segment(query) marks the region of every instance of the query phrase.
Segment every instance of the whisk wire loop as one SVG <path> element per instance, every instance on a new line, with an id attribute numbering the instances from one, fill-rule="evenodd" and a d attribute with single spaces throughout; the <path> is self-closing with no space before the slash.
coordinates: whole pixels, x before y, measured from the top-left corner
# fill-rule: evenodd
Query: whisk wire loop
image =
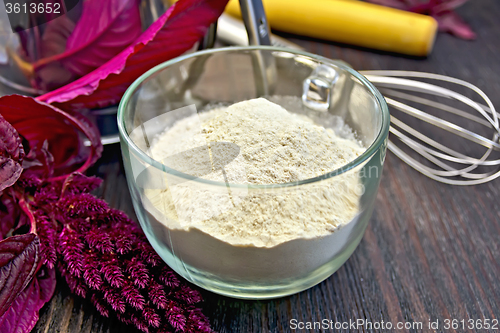
<path id="1" fill-rule="evenodd" d="M 390 132 L 400 143 L 405 145 L 436 167 L 431 167 L 417 160 L 392 141 L 388 142 L 388 149 L 413 168 L 434 180 L 448 184 L 457 185 L 472 185 L 484 183 L 500 177 L 500 159 L 495 159 L 493 152 L 500 151 L 499 139 L 500 135 L 499 115 L 496 111 L 494 105 L 485 93 L 477 87 L 466 81 L 438 74 L 409 71 L 377 71 L 361 71 L 383 94 L 389 106 L 406 114 L 486 148 L 486 150 L 480 158 L 469 156 L 445 145 L 420 132 L 392 115 Z M 471 121 L 486 127 L 491 134 L 491 140 L 485 136 L 465 128 L 457 124 L 441 118 L 415 107 L 404 103 L 403 101 L 410 102 L 429 108 L 433 108 Z M 471 90 L 481 97 L 485 104 L 479 103 L 464 95 L 444 87 L 418 80 L 418 79 L 435 80 L 459 85 Z M 430 95 L 457 101 L 467 106 L 478 113 L 474 114 L 450 105 L 414 95 L 406 92 L 411 92 Z M 483 168 L 489 168 L 491 171 L 484 171 Z M 456 167 L 457 164 L 464 167 Z"/>

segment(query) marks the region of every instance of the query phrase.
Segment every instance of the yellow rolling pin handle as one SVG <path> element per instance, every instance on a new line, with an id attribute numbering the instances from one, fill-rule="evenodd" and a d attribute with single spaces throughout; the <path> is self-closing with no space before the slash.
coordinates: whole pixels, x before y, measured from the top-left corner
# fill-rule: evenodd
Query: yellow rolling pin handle
<path id="1" fill-rule="evenodd" d="M 270 26 L 274 29 L 290 33 L 386 51 L 416 56 L 426 56 L 432 51 L 437 29 L 437 23 L 432 17 L 359 1 L 331 0 L 263 0 L 264 7 Z M 226 7 L 226 13 L 237 17 L 241 17 L 238 0 L 231 0 Z"/>

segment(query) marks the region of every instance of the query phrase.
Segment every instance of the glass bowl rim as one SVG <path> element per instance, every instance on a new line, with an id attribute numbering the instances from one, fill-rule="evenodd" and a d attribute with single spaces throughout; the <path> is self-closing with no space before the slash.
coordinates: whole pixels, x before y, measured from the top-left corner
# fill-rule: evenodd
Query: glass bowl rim
<path id="1" fill-rule="evenodd" d="M 243 46 L 237 47 L 231 46 L 200 51 L 180 56 L 164 62 L 152 68 L 143 74 L 130 85 L 125 92 L 118 106 L 117 119 L 118 127 L 121 140 L 126 143 L 128 148 L 133 150 L 142 161 L 160 170 L 187 180 L 191 180 L 210 185 L 225 187 L 248 189 L 272 189 L 290 187 L 314 183 L 323 180 L 338 176 L 361 165 L 375 154 L 382 145 L 388 136 L 389 130 L 390 118 L 389 109 L 383 96 L 368 79 L 347 65 L 342 61 L 337 61 L 321 56 L 307 52 L 271 46 Z M 124 118 L 125 109 L 134 93 L 142 83 L 154 74 L 170 66 L 181 62 L 188 59 L 208 54 L 231 52 L 254 51 L 261 50 L 272 52 L 282 52 L 291 54 L 295 56 L 304 56 L 323 63 L 329 63 L 349 73 L 361 82 L 373 95 L 381 111 L 381 125 L 377 136 L 373 142 L 360 156 L 348 163 L 327 173 L 312 178 L 291 182 L 265 185 L 255 184 L 228 183 L 209 180 L 194 176 L 175 170 L 152 158 L 148 155 L 133 142 L 125 129 Z"/>

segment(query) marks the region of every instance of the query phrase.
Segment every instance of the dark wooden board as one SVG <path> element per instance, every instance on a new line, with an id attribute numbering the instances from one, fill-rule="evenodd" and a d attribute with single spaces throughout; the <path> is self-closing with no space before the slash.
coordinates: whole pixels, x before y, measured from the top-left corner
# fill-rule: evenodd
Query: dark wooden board
<path id="1" fill-rule="evenodd" d="M 211 320 L 214 329 L 220 332 L 291 332 L 290 319 L 307 322 L 327 319 L 336 322 L 363 319 L 374 322 L 423 322 L 423 332 L 435 332 L 427 326 L 429 321 L 440 321 L 440 332 L 486 332 L 495 330 L 473 329 L 443 329 L 444 319 L 500 319 L 500 200 L 499 180 L 478 186 L 462 187 L 443 185 L 420 175 L 389 152 L 386 162 L 374 212 L 364 238 L 350 259 L 332 276 L 313 288 L 292 296 L 268 301 L 240 301 L 205 292 L 204 310 Z M 356 69 L 396 69 L 415 70 L 449 75 L 474 83 L 488 94 L 496 106 L 500 105 L 500 0 L 473 0 L 457 11 L 477 31 L 478 39 L 470 42 L 442 34 L 438 35 L 434 51 L 428 58 L 420 59 L 371 51 L 327 42 L 287 36 L 311 52 L 346 61 Z M 33 332 L 47 333 L 64 332 L 74 333 L 137 332 L 133 328 L 122 325 L 115 320 L 101 317 L 89 302 L 72 296 L 61 281 L 53 299 L 42 309 L 39 322 Z M 104 156 L 91 171 L 106 179 L 99 193 L 114 207 L 122 209 L 133 217 L 133 210 L 122 167 L 119 146 L 105 148 Z M 379 332 L 384 330 L 365 328 L 357 330 L 347 328 L 338 330 L 323 329 L 314 331 L 353 332 Z M 417 329 L 393 331 L 410 332 L 421 332 Z M 452 134 L 445 140 L 454 140 Z"/>

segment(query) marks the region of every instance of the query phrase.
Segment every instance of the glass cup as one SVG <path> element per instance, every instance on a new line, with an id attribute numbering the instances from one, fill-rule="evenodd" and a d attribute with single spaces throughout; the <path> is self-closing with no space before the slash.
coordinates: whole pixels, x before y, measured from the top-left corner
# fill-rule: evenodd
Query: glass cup
<path id="1" fill-rule="evenodd" d="M 369 81 L 344 63 L 303 52 L 264 46 L 222 48 L 198 52 L 170 60 L 148 71 L 130 86 L 119 105 L 118 124 L 126 176 L 133 202 L 140 224 L 152 246 L 169 266 L 189 281 L 201 287 L 222 295 L 248 299 L 264 299 L 289 295 L 306 289 L 329 277 L 349 258 L 361 240 L 372 212 L 385 157 L 390 117 L 384 98 Z M 245 149 L 229 142 L 202 142 L 195 149 L 173 153 L 159 156 L 150 149 L 157 136 L 183 118 L 201 116 L 209 109 L 261 97 L 282 106 L 290 112 L 306 115 L 318 125 L 334 129 L 339 136 L 349 136 L 366 148 L 360 156 L 339 168 L 313 178 L 288 183 L 257 185 L 240 182 L 220 182 L 202 178 L 217 167 L 222 171 Z M 317 216 L 333 221 L 350 209 L 348 220 L 336 225 L 330 232 L 314 237 L 303 235 L 303 231 L 291 232 L 285 241 L 275 242 L 265 231 L 290 219 L 301 219 L 306 229 Z M 205 227 L 210 222 L 214 228 L 233 228 L 239 215 L 245 209 L 255 219 L 254 236 L 234 242 Z M 176 162 L 181 155 L 197 156 L 197 163 L 187 167 Z M 256 239 L 255 232 L 259 233 L 258 225 L 267 225 Z M 226 153 L 217 156 L 217 149 Z"/>

